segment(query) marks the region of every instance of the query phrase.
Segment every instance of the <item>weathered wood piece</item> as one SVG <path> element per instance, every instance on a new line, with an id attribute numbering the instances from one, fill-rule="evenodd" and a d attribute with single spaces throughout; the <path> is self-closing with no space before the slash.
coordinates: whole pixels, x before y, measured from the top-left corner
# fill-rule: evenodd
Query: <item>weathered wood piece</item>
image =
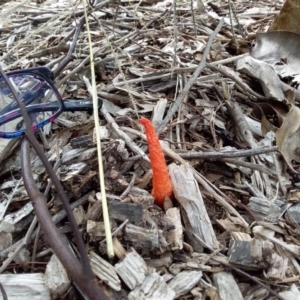
<path id="1" fill-rule="evenodd" d="M 245 229 L 242 223 L 238 218 L 234 217 L 231 216 L 230 219 L 226 218 L 227 219 L 220 219 L 216 220 L 216 221 L 223 230 L 229 232 L 238 232 L 243 230 L 244 232 L 245 230 L 249 231 L 249 229 Z"/>
<path id="2" fill-rule="evenodd" d="M 84 219 L 88 221 L 88 220 L 95 221 L 99 220 L 99 219 L 102 214 L 102 202 L 100 201 L 96 201 L 89 207 Z M 92 196 L 89 196 L 89 198 L 92 202 L 94 200 Z"/>
<path id="3" fill-rule="evenodd" d="M 84 215 L 85 213 L 83 208 L 81 205 L 73 209 L 73 212 L 76 222 L 77 225 L 80 225 L 84 219 Z"/>
<path id="4" fill-rule="evenodd" d="M 110 218 L 115 219 L 121 221 L 125 221 L 127 218 L 130 223 L 137 225 L 141 224 L 143 219 L 143 208 L 141 204 L 137 203 L 124 203 L 116 201 L 109 201 L 109 212 Z"/>
<path id="5" fill-rule="evenodd" d="M 50 260 L 47 265 L 45 275 L 45 283 L 47 287 L 50 291 L 51 295 L 54 299 L 63 294 L 69 288 L 70 284 L 70 280 L 68 275 L 65 269 L 55 254 L 53 254 L 50 259 Z"/>
<path id="6" fill-rule="evenodd" d="M 220 272 L 213 275 L 213 282 L 216 287 L 217 287 L 220 298 L 220 299 L 225 300 L 242 300 L 244 299 L 240 290 L 234 278 L 231 273 L 224 272 Z"/>
<path id="7" fill-rule="evenodd" d="M 161 258 L 153 259 L 147 259 L 147 265 L 151 267 L 156 268 L 159 270 L 163 267 L 167 267 L 171 265 L 173 258 L 172 253 L 169 251 L 168 251 L 164 253 L 159 257 Z"/>
<path id="8" fill-rule="evenodd" d="M 13 140 L 5 139 L 1 139 L 0 142 L 0 171 L 6 165 L 1 163 L 1 162 L 5 161 L 16 149 L 20 142 L 18 139 L 11 139 Z"/>
<path id="9" fill-rule="evenodd" d="M 270 242 L 261 240 L 256 238 L 249 240 L 231 240 L 230 243 L 228 253 L 229 262 L 239 265 L 241 267 L 248 269 L 266 269 L 270 264 L 267 257 L 271 254 L 272 249 L 272 245 Z"/>
<path id="10" fill-rule="evenodd" d="M 278 206 L 265 198 L 251 197 L 249 200 L 248 208 L 249 208 L 258 220 L 262 221 L 266 221 L 274 223 L 277 223 L 282 212 L 282 209 Z"/>
<path id="11" fill-rule="evenodd" d="M 137 287 L 131 292 L 129 293 L 128 298 L 130 300 L 151 300 L 149 299 L 171 300 L 175 299 L 175 291 L 168 287 L 168 286 L 163 279 L 158 273 L 151 273 L 147 275 L 146 275 L 145 279 L 142 284 Z"/>
<path id="12" fill-rule="evenodd" d="M 294 223 L 300 224 L 300 202 L 297 203 L 293 205 L 288 209 L 286 214 L 285 215 L 285 219 L 286 219 L 291 222 Z"/>
<path id="13" fill-rule="evenodd" d="M 171 208 L 166 211 L 166 218 L 174 225 L 174 229 L 173 230 L 169 230 L 166 234 L 166 240 L 169 246 L 167 247 L 173 250 L 182 249 L 183 247 L 183 230 L 181 221 L 180 212 L 178 208 L 174 207 L 175 208 Z"/>
<path id="14" fill-rule="evenodd" d="M 142 300 L 153 299 L 172 300 L 175 296 L 175 292 L 170 288 L 167 285 L 161 276 L 150 268 L 147 267 L 146 263 L 140 255 L 132 248 L 126 255 L 123 260 L 115 265 L 115 269 L 116 271 L 126 284 L 132 291 L 128 296 L 128 300 Z"/>
<path id="15" fill-rule="evenodd" d="M 118 257 L 120 259 L 124 258 L 126 254 L 126 251 L 122 244 L 120 242 L 118 238 L 116 237 L 114 238 L 113 239 L 113 244 L 114 252 L 117 258 Z"/>
<path id="16" fill-rule="evenodd" d="M 168 269 L 172 274 L 176 275 L 185 270 L 189 270 L 206 271 L 206 272 L 212 270 L 211 266 L 206 265 L 195 262 L 189 261 L 188 261 L 184 263 L 173 263 Z M 184 260 L 184 256 L 186 255 L 181 255 L 182 260 Z M 178 256 L 174 255 L 174 258 L 179 258 Z M 189 257 L 186 257 L 186 261 L 188 258 Z"/>
<path id="17" fill-rule="evenodd" d="M 20 209 L 17 211 L 6 215 L 0 224 L 0 229 L 1 231 L 10 232 L 14 232 L 18 229 L 19 230 L 25 229 L 23 228 L 28 225 L 28 224 L 32 219 L 33 218 L 31 214 L 34 208 L 33 207 L 32 203 L 29 202 Z M 29 218 L 28 220 L 25 218 Z M 22 222 L 24 219 L 24 223 Z"/>
<path id="18" fill-rule="evenodd" d="M 92 148 L 86 150 L 81 153 L 78 159 L 80 161 L 85 161 L 95 158 L 97 154 L 95 153 L 97 153 L 97 149 L 96 147 L 92 147 Z"/>
<path id="19" fill-rule="evenodd" d="M 140 248 L 148 249 L 150 252 L 150 250 L 159 249 L 160 245 L 159 238 L 158 229 L 155 229 L 151 230 L 136 226 L 131 224 L 127 224 L 124 231 L 125 235 L 125 240 L 132 243 L 135 247 Z"/>
<path id="20" fill-rule="evenodd" d="M 52 300 L 49 289 L 45 286 L 45 275 L 41 273 L 29 273 L 27 274 L 0 274 L 0 281 L 7 295 L 8 299 L 19 300 Z M 0 293 L 0 300 L 4 299 L 3 298 L 2 293 Z"/>
<path id="21" fill-rule="evenodd" d="M 149 271 L 147 266 L 145 262 L 141 256 L 132 248 L 129 251 L 126 255 L 123 260 L 115 265 L 115 269 L 118 274 L 129 288 L 132 290 L 137 286 L 143 283 L 144 280 Z"/>
<path id="22" fill-rule="evenodd" d="M 272 251 L 267 257 L 267 261 L 269 265 L 268 269 L 266 270 L 264 274 L 265 278 L 269 279 L 284 281 L 286 278 L 288 273 L 289 265 L 289 258 L 284 252 L 286 251 L 281 251 L 282 255 L 279 254 L 274 251 Z M 264 255 L 266 256 L 266 251 L 264 251 Z M 298 271 L 299 273 L 299 269 L 298 267 Z"/>
<path id="23" fill-rule="evenodd" d="M 230 242 L 228 254 L 229 258 L 229 262 L 240 265 L 241 266 L 245 266 L 251 268 L 257 268 L 257 264 L 256 266 L 251 255 L 251 242 L 247 241 L 243 241 L 233 240 Z"/>
<path id="24" fill-rule="evenodd" d="M 0 251 L 4 250 L 5 249 L 6 249 L 12 245 L 12 234 L 7 232 L 0 232 Z"/>
<path id="25" fill-rule="evenodd" d="M 299 246 L 285 243 L 278 239 L 274 237 L 275 233 L 274 229 L 278 232 L 277 227 L 264 224 L 264 226 L 258 225 L 253 228 L 253 232 L 255 237 L 254 240 L 258 240 L 263 244 L 261 256 L 266 263 L 267 263 L 267 267 L 264 272 L 264 277 L 268 279 L 284 282 L 289 276 L 290 263 L 291 261 L 298 273 L 300 273 L 300 266 L 290 254 L 288 251 L 293 252 L 299 252 Z M 275 243 L 281 245 L 278 247 L 273 246 Z M 273 228 L 267 228 L 272 226 Z"/>
<path id="26" fill-rule="evenodd" d="M 290 300 L 299 300 L 300 298 L 300 292 L 297 286 L 295 285 L 297 284 L 292 284 L 289 291 L 280 292 L 279 295 L 285 299 Z"/>
<path id="27" fill-rule="evenodd" d="M 178 274 L 172 279 L 168 285 L 171 289 L 175 291 L 176 295 L 176 298 L 182 295 L 184 295 L 191 291 L 198 283 L 200 280 L 202 276 L 202 271 L 197 271 L 193 270 L 191 271 L 183 271 Z"/>
<path id="28" fill-rule="evenodd" d="M 105 237 L 105 231 L 104 222 L 96 222 L 88 219 L 86 227 L 87 228 L 87 232 L 90 236 L 93 241 L 95 241 L 100 240 L 100 239 Z"/>
<path id="29" fill-rule="evenodd" d="M 250 56 L 237 60 L 237 67 L 236 65 L 237 70 L 242 72 L 257 79 L 260 83 L 264 92 L 265 96 L 268 98 L 275 99 L 279 101 L 284 101 L 285 97 L 281 88 L 280 81 L 276 73 L 272 67 L 268 64 L 261 61 L 255 59 Z"/>
<path id="30" fill-rule="evenodd" d="M 26 248 L 22 248 L 13 258 L 13 262 L 14 260 L 16 263 L 25 264 L 23 263 L 28 263 L 28 262 L 30 259 L 30 253 Z"/>
<path id="31" fill-rule="evenodd" d="M 201 252 L 201 246 L 205 246 L 211 249 L 218 249 L 218 243 L 211 222 L 207 213 L 199 187 L 197 182 L 194 178 L 192 171 L 184 166 L 179 166 L 175 164 L 171 164 L 169 167 L 170 176 L 172 181 L 174 193 L 177 201 L 178 201 L 182 209 L 182 215 L 186 230 L 189 230 L 194 235 L 204 242 L 203 245 L 198 241 L 194 239 L 191 239 L 191 243 L 195 250 Z"/>
<path id="32" fill-rule="evenodd" d="M 58 175 L 59 175 L 62 182 L 67 181 L 71 179 L 75 176 L 80 174 L 82 172 L 88 168 L 88 164 L 84 162 L 80 162 L 78 163 L 71 164 L 67 166 L 65 166 L 60 168 L 59 171 Z"/>
<path id="33" fill-rule="evenodd" d="M 77 158 L 82 154 L 85 149 L 83 148 L 77 148 L 73 149 L 72 146 L 71 148 L 69 143 L 68 145 L 63 148 L 62 161 L 62 163 L 68 162 L 76 158 Z"/>
<path id="34" fill-rule="evenodd" d="M 160 124 L 163 119 L 167 105 L 167 99 L 165 98 L 163 98 L 158 101 L 157 101 L 155 106 L 153 110 L 153 113 L 152 122 L 155 128 L 157 128 Z"/>
<path id="35" fill-rule="evenodd" d="M 119 278 L 116 272 L 114 267 L 107 262 L 98 255 L 95 252 L 91 251 L 88 256 L 89 256 L 92 270 L 93 270 L 94 274 L 108 285 L 114 290 L 116 291 L 120 291 L 121 289 L 121 283 Z"/>
<path id="36" fill-rule="evenodd" d="M 261 227 L 263 226 L 255 226 L 253 229 L 254 236 L 263 239 L 265 239 L 273 243 L 274 244 L 278 245 L 284 249 L 288 251 L 297 257 L 300 256 L 300 246 L 296 244 L 288 243 L 284 241 L 281 239 L 274 237 L 274 233 L 272 230 L 262 230 Z"/>

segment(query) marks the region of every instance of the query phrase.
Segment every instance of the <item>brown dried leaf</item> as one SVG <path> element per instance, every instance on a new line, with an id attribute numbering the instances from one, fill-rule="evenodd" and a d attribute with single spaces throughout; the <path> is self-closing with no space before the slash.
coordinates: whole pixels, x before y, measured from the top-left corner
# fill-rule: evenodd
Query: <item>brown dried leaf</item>
<path id="1" fill-rule="evenodd" d="M 261 120 L 261 127 L 262 135 L 265 137 L 268 132 L 271 131 L 276 132 L 277 128 L 277 127 L 272 124 L 266 117 L 264 114 Z"/>
<path id="2" fill-rule="evenodd" d="M 261 130 L 264 137 L 269 131 L 271 131 L 276 132 L 278 128 L 282 125 L 283 121 L 283 117 L 288 113 L 288 107 L 279 102 L 273 101 L 272 105 L 268 103 L 263 103 L 256 106 L 254 108 L 252 111 L 251 115 L 256 118 L 256 119 L 261 120 Z M 270 119 L 270 118 L 273 118 L 272 123 Z"/>
<path id="3" fill-rule="evenodd" d="M 271 26 L 270 25 L 269 31 L 273 31 L 278 30 L 283 31 L 288 31 L 300 34 L 300 25 L 299 21 L 300 7 L 300 1 L 298 0 L 286 0 L 279 14 L 276 18 Z"/>
<path id="4" fill-rule="evenodd" d="M 300 110 L 297 106 L 292 106 L 289 112 L 284 119 L 281 127 L 277 130 L 276 135 L 276 139 L 278 147 L 284 158 L 289 167 L 295 172 L 297 172 L 293 168 L 291 162 L 293 160 L 300 162 Z"/>

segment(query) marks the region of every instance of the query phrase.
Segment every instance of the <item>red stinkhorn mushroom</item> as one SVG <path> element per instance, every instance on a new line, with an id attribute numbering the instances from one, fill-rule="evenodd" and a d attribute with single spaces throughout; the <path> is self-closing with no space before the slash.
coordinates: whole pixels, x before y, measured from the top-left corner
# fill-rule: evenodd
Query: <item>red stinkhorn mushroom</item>
<path id="1" fill-rule="evenodd" d="M 139 121 L 145 128 L 149 150 L 151 166 L 153 171 L 153 176 L 152 181 L 153 185 L 152 190 L 152 194 L 155 200 L 155 203 L 162 207 L 163 207 L 164 201 L 166 197 L 171 197 L 173 193 L 173 189 L 165 159 L 158 137 L 156 133 L 153 125 L 150 120 L 142 117 Z"/>

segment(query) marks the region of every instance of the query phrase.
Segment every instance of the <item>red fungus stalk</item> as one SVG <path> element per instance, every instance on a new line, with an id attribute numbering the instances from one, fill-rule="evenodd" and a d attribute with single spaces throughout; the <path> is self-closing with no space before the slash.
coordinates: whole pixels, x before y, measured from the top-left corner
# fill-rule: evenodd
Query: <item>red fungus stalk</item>
<path id="1" fill-rule="evenodd" d="M 162 207 L 164 203 L 165 197 L 171 197 L 173 193 L 172 184 L 170 179 L 168 170 L 163 152 L 160 144 L 159 139 L 156 133 L 153 125 L 150 120 L 142 117 L 139 121 L 145 128 L 149 150 L 151 166 L 153 171 L 153 175 L 152 184 L 153 182 L 152 194 L 155 200 L 155 203 Z"/>

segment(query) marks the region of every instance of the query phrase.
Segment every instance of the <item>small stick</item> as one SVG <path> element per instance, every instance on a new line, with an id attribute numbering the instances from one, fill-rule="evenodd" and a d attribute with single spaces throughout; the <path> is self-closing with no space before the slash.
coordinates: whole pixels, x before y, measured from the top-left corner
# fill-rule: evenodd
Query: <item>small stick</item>
<path id="1" fill-rule="evenodd" d="M 120 195 L 120 199 L 123 200 L 128 194 L 131 190 L 134 185 L 135 181 L 135 180 L 137 176 L 134 172 L 131 180 L 131 181 L 128 186 L 122 194 Z"/>
<path id="2" fill-rule="evenodd" d="M 175 152 L 181 157 L 187 159 L 199 158 L 216 159 L 221 158 L 219 159 L 227 158 L 242 157 L 246 157 L 256 155 L 278 151 L 278 146 L 273 146 L 271 147 L 259 147 L 259 148 L 243 150 L 225 151 L 215 152 L 217 151 L 199 152 L 192 151 L 187 153 Z"/>

